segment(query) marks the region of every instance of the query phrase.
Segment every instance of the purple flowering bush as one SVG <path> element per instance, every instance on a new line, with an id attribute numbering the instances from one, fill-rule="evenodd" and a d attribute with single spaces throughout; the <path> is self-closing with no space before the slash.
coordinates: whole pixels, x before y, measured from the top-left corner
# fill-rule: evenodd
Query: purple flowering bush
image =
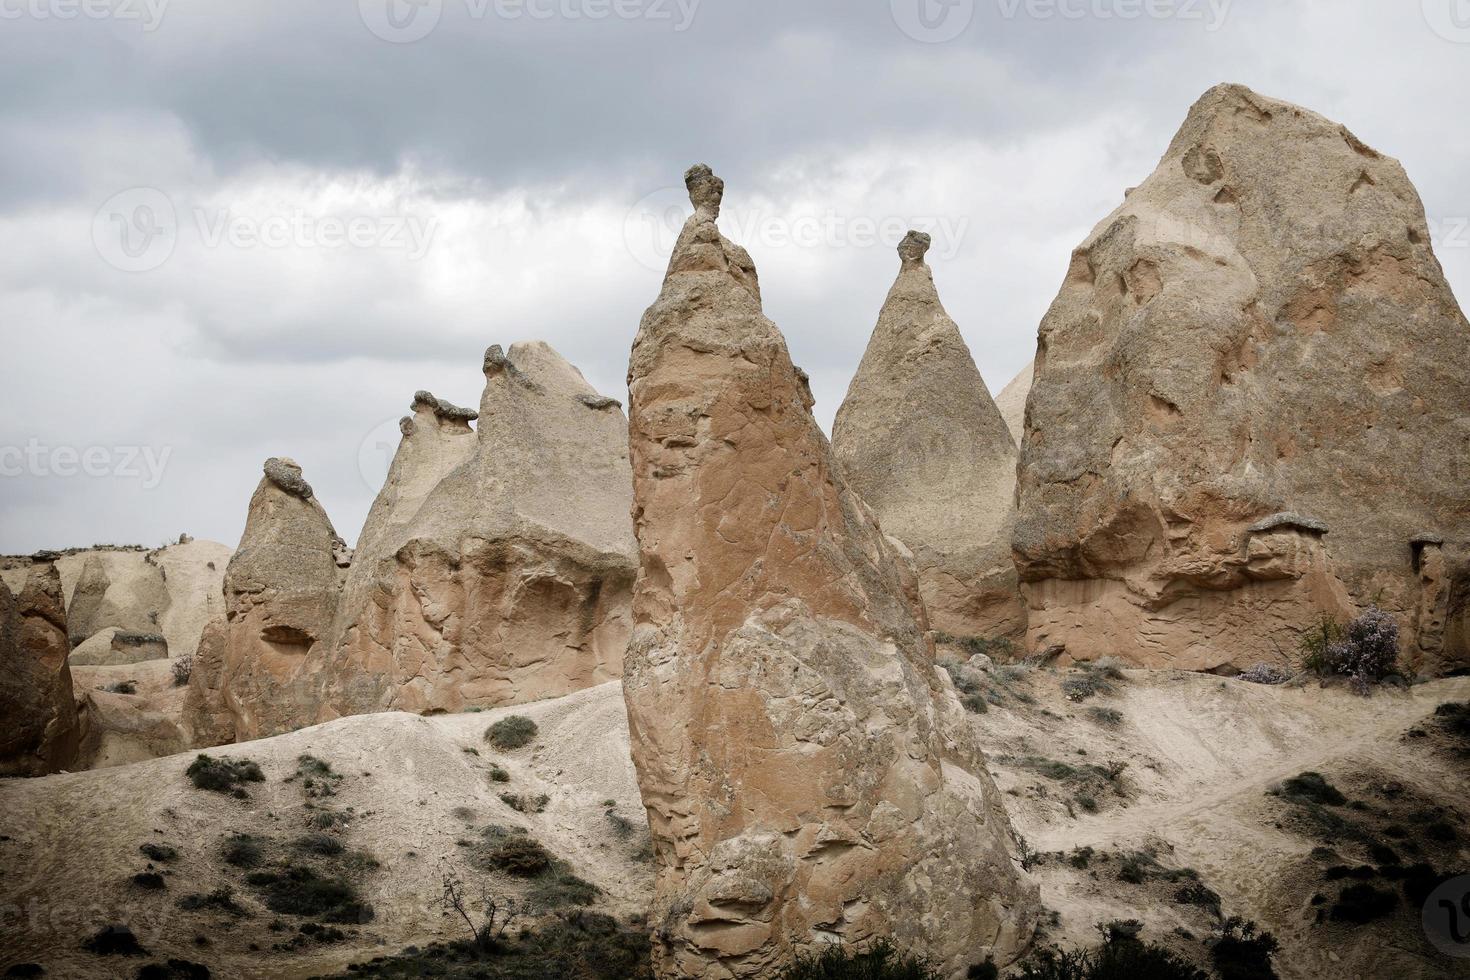
<path id="1" fill-rule="evenodd" d="M 1302 640 L 1306 667 L 1321 674 L 1332 674 L 1349 677 L 1354 690 L 1366 695 L 1370 686 L 1399 671 L 1400 636 L 1398 624 L 1394 617 L 1374 605 L 1345 626 L 1324 621 Z"/>

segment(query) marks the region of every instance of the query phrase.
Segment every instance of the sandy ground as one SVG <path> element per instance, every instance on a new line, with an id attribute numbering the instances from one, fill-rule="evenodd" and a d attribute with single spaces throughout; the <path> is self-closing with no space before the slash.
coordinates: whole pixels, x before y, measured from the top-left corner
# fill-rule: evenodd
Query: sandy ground
<path id="1" fill-rule="evenodd" d="M 399 713 L 354 717 L 265 740 L 210 751 L 213 755 L 259 762 L 267 781 L 250 785 L 248 801 L 194 788 L 184 774 L 195 752 L 109 769 L 0 783 L 0 910 L 0 965 L 36 960 L 53 976 L 85 978 L 130 975 L 144 961 L 97 957 L 80 949 L 82 941 L 110 922 L 127 922 L 156 960 L 175 956 L 209 964 L 218 978 L 294 978 L 338 970 L 351 961 L 459 935 L 458 925 L 436 907 L 441 865 L 467 873 L 462 845 L 487 824 L 524 828 L 604 892 L 598 908 L 621 917 L 641 913 L 651 888 L 651 867 L 636 857 L 647 836 L 628 750 L 620 685 L 610 684 L 553 701 L 482 713 L 427 718 Z M 353 816 L 341 837 L 346 847 L 370 851 L 382 867 L 363 876 L 361 886 L 377 914 L 346 943 L 278 954 L 269 947 L 284 937 L 265 928 L 274 917 L 218 856 L 224 837 L 234 832 L 288 840 L 305 833 L 315 805 Z M 489 723 L 510 713 L 530 716 L 541 729 L 533 745 L 510 753 L 495 753 L 482 737 Z M 286 783 L 304 752 L 326 761 L 343 777 L 335 796 L 310 801 L 299 779 Z M 177 898 L 230 883 L 250 918 L 176 908 Z M 142 892 L 128 881 L 149 864 L 138 848 L 148 842 L 168 844 L 180 852 L 165 868 L 167 890 Z M 550 797 L 544 813 L 518 814 L 498 798 L 504 792 Z M 629 839 L 618 836 L 606 814 L 606 800 L 638 828 Z M 492 762 L 511 772 L 509 783 L 492 782 L 488 775 Z M 507 878 L 497 884 L 510 894 L 520 887 Z M 211 940 L 207 948 L 195 945 L 196 935 Z"/>
<path id="2" fill-rule="evenodd" d="M 556 700 L 482 713 L 432 717 L 392 714 L 348 718 L 279 737 L 213 751 L 216 755 L 256 760 L 268 776 L 245 801 L 194 789 L 183 774 L 195 752 L 108 769 L 0 784 L 0 965 L 34 960 L 65 977 L 131 976 L 141 961 L 102 960 L 79 949 L 81 941 L 109 922 L 128 922 L 156 959 L 175 955 L 209 964 L 217 977 L 303 977 L 341 969 L 347 963 L 460 934 L 435 903 L 441 865 L 465 870 L 464 846 L 487 824 L 524 828 L 605 892 L 599 908 L 624 918 L 641 914 L 651 891 L 651 867 L 637 856 L 647 836 L 631 763 L 620 687 L 614 683 Z M 1015 670 L 994 688 L 998 704 L 973 717 L 1015 825 L 1039 858 L 1034 868 L 1046 907 L 1057 914 L 1041 942 L 1093 944 L 1098 924 L 1133 917 L 1145 923 L 1144 937 L 1199 956 L 1218 919 L 1212 911 L 1175 901 L 1176 883 L 1123 883 L 1116 875 L 1121 854 L 1149 847 L 1163 868 L 1192 868 L 1221 898 L 1222 912 L 1252 918 L 1282 939 L 1281 977 L 1377 980 L 1470 975 L 1470 963 L 1432 954 L 1408 913 L 1369 928 L 1317 923 L 1309 898 L 1320 888 L 1307 855 L 1318 842 L 1299 832 L 1267 789 L 1304 770 L 1321 771 L 1348 794 L 1387 808 L 1374 789 L 1392 780 L 1407 798 L 1438 802 L 1462 829 L 1452 859 L 1468 867 L 1470 771 L 1431 739 L 1408 738 L 1442 702 L 1470 700 L 1470 678 L 1445 680 L 1362 699 L 1340 689 L 1265 687 L 1206 675 L 1129 671 L 1106 692 L 1073 704 L 1059 686 L 1073 671 Z M 343 842 L 373 854 L 383 866 L 361 880 L 377 916 L 343 944 L 274 953 L 273 916 L 219 857 L 220 842 L 232 831 L 285 840 L 302 833 L 314 805 L 352 814 Z M 1077 786 L 1037 772 L 1037 759 L 1123 769 L 1117 779 L 1087 786 L 1096 814 L 1079 804 Z M 532 747 L 498 754 L 482 738 L 488 724 L 508 714 L 527 714 L 541 729 Z M 318 756 L 344 775 L 336 796 L 312 802 L 292 775 L 302 752 Z M 165 842 L 179 849 L 163 892 L 139 892 L 127 880 L 149 863 L 137 850 L 145 842 Z M 251 918 L 176 909 L 177 897 L 231 883 Z M 518 814 L 499 800 L 501 792 L 550 797 L 544 813 Z M 605 802 L 637 828 L 631 838 L 615 834 Z M 1063 857 L 1081 846 L 1095 849 L 1089 868 L 1075 868 Z M 509 784 L 489 780 L 492 762 L 510 770 Z M 1099 707 L 1119 712 L 1111 724 L 1097 720 Z M 1344 847 L 1346 864 L 1364 860 Z"/>

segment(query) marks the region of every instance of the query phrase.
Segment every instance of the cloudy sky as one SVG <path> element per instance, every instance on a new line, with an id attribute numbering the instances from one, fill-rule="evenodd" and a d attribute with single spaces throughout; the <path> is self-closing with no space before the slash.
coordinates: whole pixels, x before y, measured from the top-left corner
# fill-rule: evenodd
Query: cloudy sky
<path id="1" fill-rule="evenodd" d="M 0 553 L 110 541 L 155 544 L 183 532 L 235 544 L 265 457 L 298 459 L 343 536 L 354 539 L 396 444 L 396 422 L 420 387 L 461 404 L 477 405 L 485 347 L 542 338 L 573 360 L 602 392 L 623 398 L 627 350 L 687 206 L 679 181 L 688 164 L 707 161 L 727 180 L 725 232 L 751 249 L 762 276 L 767 309 L 812 377 L 820 421 L 830 424 L 898 264 L 891 248 L 909 225 L 931 230 L 936 280 L 993 391 L 1031 359 L 1037 323 L 1061 283 L 1070 249 L 1152 169 L 1190 105 L 1211 84 L 1234 80 L 1325 113 L 1404 163 L 1424 198 L 1442 261 L 1461 298 L 1470 296 L 1470 129 L 1464 123 L 1470 80 L 1470 0 L 139 0 L 0 0 L 0 398 Z"/>

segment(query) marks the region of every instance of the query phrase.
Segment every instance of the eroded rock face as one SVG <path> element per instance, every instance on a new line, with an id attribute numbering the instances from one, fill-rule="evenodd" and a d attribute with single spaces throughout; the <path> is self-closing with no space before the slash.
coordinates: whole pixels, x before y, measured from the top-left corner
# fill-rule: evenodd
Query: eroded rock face
<path id="1" fill-rule="evenodd" d="M 901 540 L 915 557 L 924 604 L 934 628 L 958 636 L 1020 636 L 1025 631 L 1025 614 L 1010 546 L 1014 516 L 1016 447 L 954 321 L 945 313 L 925 258 L 930 236 L 912 231 L 899 248 L 901 268 L 833 427 L 832 449 L 848 480 L 878 517 L 884 532 Z"/>
<path id="2" fill-rule="evenodd" d="M 1034 364 L 1028 363 L 995 397 L 996 406 L 1001 413 L 1016 445 L 1020 446 L 1025 430 L 1024 422 L 1026 402 L 1034 381 Z"/>
<path id="3" fill-rule="evenodd" d="M 185 704 L 184 721 L 195 745 L 209 745 L 265 737 L 289 731 L 311 721 L 318 707 L 312 677 L 330 632 L 341 586 L 338 558 L 344 546 L 295 462 L 274 458 L 265 464 L 265 475 L 253 495 L 243 537 L 226 571 L 224 580 L 225 618 L 212 621 L 203 630 Z"/>
<path id="4" fill-rule="evenodd" d="M 81 733 L 67 658 L 69 647 L 66 618 L 60 578 L 52 560 L 37 560 L 29 570 L 20 594 L 15 596 L 6 585 L 0 584 L 0 776 L 39 776 L 72 767 L 77 758 Z"/>
<path id="5" fill-rule="evenodd" d="M 1063 644 L 1074 659 L 1113 654 L 1143 666 L 1240 667 L 1295 647 L 1299 630 L 1319 614 L 1346 615 L 1372 601 L 1398 613 L 1405 629 L 1437 620 L 1421 579 L 1416 535 L 1426 530 L 1453 543 L 1470 538 L 1470 415 L 1470 332 L 1432 252 L 1422 204 L 1400 165 L 1321 116 L 1236 86 L 1220 86 L 1198 101 L 1155 172 L 1075 251 L 1063 289 L 1042 323 L 1021 459 L 1015 553 L 1030 598 L 1030 645 Z M 1433 672 L 1466 662 L 1466 650 L 1447 641 L 1432 655 L 1412 633 L 1406 645 L 1418 665 Z M 1274 514 L 1294 514 L 1298 521 L 1264 528 L 1258 522 Z"/>
<path id="6" fill-rule="evenodd" d="M 630 625 L 631 593 L 636 564 L 630 517 L 631 491 L 626 422 L 616 401 L 602 397 L 552 348 L 540 342 L 490 348 L 484 363 L 486 384 L 476 432 L 467 423 L 477 415 L 424 393 L 417 397 L 389 477 L 362 534 L 339 614 L 332 663 L 322 672 L 324 715 L 386 710 L 455 711 L 559 696 L 619 677 Z"/>
<path id="7" fill-rule="evenodd" d="M 788 960 L 793 949 L 836 938 L 859 942 L 882 934 L 927 951 L 953 972 L 993 951 L 1004 962 L 1030 933 L 1036 896 L 1018 868 L 1010 826 L 951 685 L 934 664 L 914 578 L 835 467 L 826 440 L 810 414 L 811 394 L 774 324 L 764 316 L 751 256 L 722 237 L 716 225 L 724 185 L 705 166 L 686 177 L 695 211 L 679 238 L 660 297 L 644 316 L 629 363 L 635 520 L 641 559 L 624 685 L 642 797 L 650 815 L 658 866 L 653 913 L 656 969 L 661 977 L 768 977 Z"/>

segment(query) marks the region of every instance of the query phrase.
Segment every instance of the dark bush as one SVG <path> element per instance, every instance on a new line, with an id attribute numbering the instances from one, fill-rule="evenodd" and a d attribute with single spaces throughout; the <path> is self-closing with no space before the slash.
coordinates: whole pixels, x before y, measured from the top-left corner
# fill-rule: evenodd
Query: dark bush
<path id="1" fill-rule="evenodd" d="M 486 730 L 485 738 L 499 751 L 509 751 L 523 747 L 531 743 L 538 733 L 538 727 L 534 721 L 524 716 L 512 715 L 495 722 Z"/>
<path id="2" fill-rule="evenodd" d="M 33 963 L 19 963 L 8 967 L 4 974 L 5 978 L 22 978 L 26 980 L 43 976 L 45 972 L 44 968 L 39 964 Z"/>
<path id="3" fill-rule="evenodd" d="M 103 692 L 108 693 L 126 695 L 135 695 L 137 692 L 137 682 L 133 680 L 127 680 L 105 685 L 100 688 Z"/>
<path id="4" fill-rule="evenodd" d="M 1219 895 L 1199 881 L 1193 881 L 1184 885 L 1176 891 L 1174 898 L 1176 903 L 1201 907 L 1218 911 L 1221 903 Z"/>
<path id="5" fill-rule="evenodd" d="M 1038 950 L 1021 965 L 1017 980 L 1208 980 L 1208 976 L 1163 947 L 1145 943 L 1132 936 L 1115 932 L 1109 932 L 1102 944 L 1090 951 L 1084 950 L 1064 951 L 1053 947 Z"/>
<path id="6" fill-rule="evenodd" d="M 601 893 L 601 889 L 577 876 L 565 867 L 559 864 L 535 879 L 527 895 L 531 903 L 540 909 L 555 909 L 570 906 L 588 906 L 594 904 Z"/>
<path id="7" fill-rule="evenodd" d="M 185 772 L 196 788 L 241 796 L 245 793 L 240 787 L 240 783 L 264 781 L 264 777 L 259 765 L 248 759 L 232 759 L 216 758 L 201 753 Z"/>
<path id="8" fill-rule="evenodd" d="M 1283 781 L 1279 795 L 1294 800 L 1303 800 L 1328 806 L 1341 806 L 1347 802 L 1346 797 L 1324 778 L 1320 773 L 1308 771 Z"/>
<path id="9" fill-rule="evenodd" d="M 901 951 L 887 940 L 879 940 L 866 947 L 830 946 L 817 952 L 798 954 L 795 962 L 778 974 L 779 980 L 942 980 L 942 974 L 918 955 Z"/>
<path id="10" fill-rule="evenodd" d="M 137 980 L 209 980 L 211 973 L 208 966 L 180 959 L 169 959 L 166 964 L 148 964 L 140 968 L 137 974 Z"/>
<path id="11" fill-rule="evenodd" d="M 541 794 L 534 796 L 527 794 L 521 795 L 509 793 L 501 793 L 500 800 L 513 810 L 518 812 L 531 814 L 540 813 L 544 811 L 549 802 L 549 795 Z"/>
<path id="12" fill-rule="evenodd" d="M 553 863 L 553 857 L 538 841 L 523 833 L 508 832 L 499 827 L 490 827 L 484 833 L 486 842 L 476 853 L 477 863 L 485 870 L 496 871 L 518 877 L 529 878 L 535 877 L 549 870 Z"/>
<path id="13" fill-rule="evenodd" d="M 329 834 L 323 833 L 312 833 L 299 838 L 292 844 L 296 849 L 304 852 L 324 856 L 334 856 L 343 853 L 345 848 L 339 839 Z"/>
<path id="14" fill-rule="evenodd" d="M 192 673 L 194 658 L 190 654 L 174 659 L 171 665 L 171 670 L 174 686 L 183 686 L 188 684 Z"/>
<path id="15" fill-rule="evenodd" d="M 1120 726 L 1124 720 L 1122 712 L 1115 709 L 1093 706 L 1087 712 L 1089 718 L 1094 722 L 1104 727 L 1115 728 Z"/>
<path id="16" fill-rule="evenodd" d="M 197 893 L 184 896 L 177 901 L 178 907 L 187 911 L 212 910 L 226 913 L 236 917 L 245 917 L 250 913 L 235 901 L 233 890 L 229 885 L 223 885 L 207 893 Z"/>
<path id="17" fill-rule="evenodd" d="M 236 834 L 226 841 L 222 850 L 222 858 L 228 864 L 235 867 L 250 868 L 258 866 L 264 858 L 263 848 L 258 840 L 248 835 Z"/>
<path id="18" fill-rule="evenodd" d="M 505 783 L 510 781 L 510 775 L 508 771 L 500 765 L 491 763 L 488 774 L 491 781 L 496 782 Z"/>
<path id="19" fill-rule="evenodd" d="M 82 948 L 99 956 L 121 955 L 126 956 L 140 956 L 147 955 L 147 950 L 142 947 L 129 927 L 119 924 L 104 927 L 84 943 Z"/>
<path id="20" fill-rule="evenodd" d="M 146 857 L 153 861 L 161 863 L 168 863 L 174 861 L 178 855 L 177 850 L 169 845 L 149 842 L 140 845 L 139 850 Z"/>
<path id="21" fill-rule="evenodd" d="M 323 877 L 309 866 L 287 866 L 280 870 L 254 872 L 247 877 L 247 883 L 259 891 L 267 907 L 273 912 L 305 918 L 316 917 L 333 923 L 359 923 L 371 921 L 373 914 L 371 907 L 361 902 L 356 888 L 350 881 L 337 877 Z"/>
<path id="22" fill-rule="evenodd" d="M 1214 942 L 1211 948 L 1212 961 L 1221 980 L 1278 980 L 1271 959 L 1280 947 L 1272 933 L 1258 931 L 1255 923 L 1245 921 L 1238 917 L 1231 917 L 1224 925 L 1221 937 Z"/>
<path id="23" fill-rule="evenodd" d="M 1366 883 L 1358 883 L 1345 888 L 1332 908 L 1330 914 L 1331 920 L 1356 924 L 1365 924 L 1392 914 L 1399 901 L 1395 894 Z"/>
<path id="24" fill-rule="evenodd" d="M 166 886 L 163 876 L 156 872 L 140 872 L 132 876 L 130 880 L 133 886 L 146 890 L 163 890 Z"/>

